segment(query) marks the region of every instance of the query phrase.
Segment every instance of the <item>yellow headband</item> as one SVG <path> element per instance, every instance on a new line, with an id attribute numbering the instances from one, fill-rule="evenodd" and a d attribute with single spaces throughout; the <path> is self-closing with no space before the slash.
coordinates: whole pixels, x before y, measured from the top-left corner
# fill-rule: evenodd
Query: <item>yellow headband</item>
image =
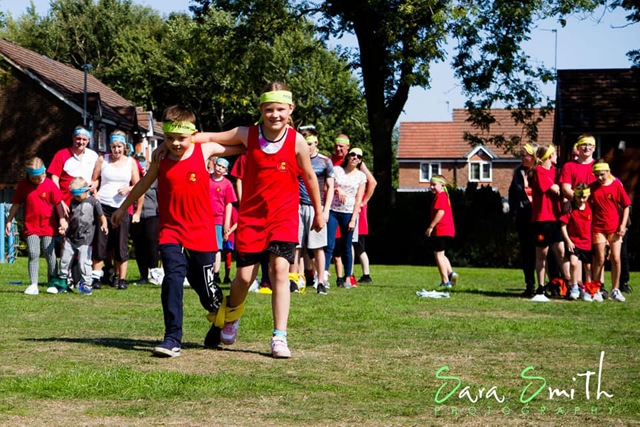
<path id="1" fill-rule="evenodd" d="M 289 104 L 293 104 L 292 94 L 290 91 L 282 90 L 277 91 L 273 91 L 267 92 L 261 94 L 259 102 L 260 104 L 273 102 L 280 103 Z"/>
<path id="2" fill-rule="evenodd" d="M 311 135 L 304 138 L 307 143 L 314 143 L 318 142 L 318 140 L 317 136 Z"/>
<path id="3" fill-rule="evenodd" d="M 185 120 L 184 122 L 163 122 L 162 129 L 164 133 L 187 134 L 192 134 L 196 132 L 196 128 L 194 124 Z"/>
<path id="4" fill-rule="evenodd" d="M 585 188 L 581 190 L 577 190 L 579 189 L 574 190 L 574 196 L 581 197 L 589 197 L 590 193 L 590 188 Z"/>
<path id="5" fill-rule="evenodd" d="M 445 180 L 438 177 L 432 177 L 430 182 L 439 183 L 446 186 L 446 184 L 447 184 Z"/>
<path id="6" fill-rule="evenodd" d="M 553 153 L 555 153 L 555 147 L 554 145 L 550 145 L 547 150 L 545 154 L 541 156 L 540 160 L 543 161 L 544 161 L 550 158 Z"/>
<path id="7" fill-rule="evenodd" d="M 608 163 L 595 163 L 593 166 L 593 172 L 606 171 L 610 171 L 610 168 Z"/>
<path id="8" fill-rule="evenodd" d="M 591 145 L 595 146 L 596 144 L 595 138 L 592 136 L 585 136 L 581 138 L 576 142 L 575 146 L 586 145 Z"/>
<path id="9" fill-rule="evenodd" d="M 334 143 L 340 145 L 350 145 L 350 141 L 349 138 L 343 137 L 337 137 L 336 139 L 335 137 Z"/>
<path id="10" fill-rule="evenodd" d="M 534 155 L 535 153 L 534 147 L 529 143 L 527 143 L 522 147 L 524 151 L 530 155 Z"/>

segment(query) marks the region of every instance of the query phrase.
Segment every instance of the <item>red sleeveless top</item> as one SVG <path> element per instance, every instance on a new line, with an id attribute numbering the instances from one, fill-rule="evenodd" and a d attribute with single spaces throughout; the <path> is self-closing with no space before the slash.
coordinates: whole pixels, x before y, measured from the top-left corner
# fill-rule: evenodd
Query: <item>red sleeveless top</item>
<path id="1" fill-rule="evenodd" d="M 218 251 L 215 235 L 215 226 L 212 220 L 213 216 L 209 195 L 210 177 L 205 165 L 205 161 L 200 144 L 193 144 L 193 151 L 188 159 L 177 161 L 166 157 L 160 161 L 159 168 L 158 181 L 159 233 L 159 244 L 165 244 L 170 243 L 182 245 L 184 248 L 203 252 Z"/>
<path id="2" fill-rule="evenodd" d="M 261 148 L 258 126 L 250 126 L 248 137 L 246 162 L 242 181 L 243 195 L 240 206 L 236 239 L 237 251 L 244 254 L 263 252 L 272 241 L 293 242 L 298 243 L 298 225 L 299 187 L 298 180 L 299 170 L 296 157 L 295 144 L 297 133 L 294 129 L 288 128 L 281 147 L 276 152 L 268 153 Z M 269 143 L 267 149 L 273 148 L 275 143 Z M 267 144 L 263 138 L 262 143 Z"/>

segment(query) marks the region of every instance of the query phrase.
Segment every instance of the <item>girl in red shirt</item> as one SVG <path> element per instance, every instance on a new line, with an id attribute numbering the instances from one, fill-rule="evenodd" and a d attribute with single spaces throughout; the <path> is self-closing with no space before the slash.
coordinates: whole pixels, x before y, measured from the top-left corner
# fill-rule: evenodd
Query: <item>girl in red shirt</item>
<path id="1" fill-rule="evenodd" d="M 628 219 L 631 202 L 621 182 L 612 175 L 608 164 L 601 159 L 593 165 L 593 170 L 597 181 L 591 184 L 591 196 L 589 200 L 593 213 L 592 234 L 594 251 L 593 268 L 593 278 L 603 278 L 605 255 L 605 248 L 608 244 L 610 249 L 611 277 L 612 285 L 611 298 L 620 302 L 624 302 L 625 298 L 619 290 L 620 268 L 620 255 L 622 240 L 626 232 L 626 226 Z"/>
<path id="2" fill-rule="evenodd" d="M 24 224 L 23 235 L 26 239 L 29 259 L 28 264 L 30 283 L 24 293 L 28 295 L 38 295 L 38 266 L 41 247 L 45 255 L 48 267 L 48 280 L 57 277 L 56 270 L 56 258 L 54 250 L 54 238 L 58 233 L 58 226 L 67 228 L 62 201 L 62 194 L 54 182 L 45 175 L 46 169 L 42 160 L 38 156 L 30 159 L 25 163 L 27 178 L 18 184 L 12 199 L 12 204 L 6 222 L 6 233 L 11 234 L 11 222 L 16 215 L 21 205 L 24 205 Z M 59 289 L 50 281 L 46 293 L 57 294 Z"/>
<path id="3" fill-rule="evenodd" d="M 247 149 L 245 169 L 242 179 L 242 198 L 239 209 L 238 226 L 236 234 L 237 264 L 236 276 L 232 283 L 223 323 L 217 318 L 205 341 L 205 345 L 232 344 L 236 341 L 239 322 L 244 309 L 244 304 L 250 285 L 255 280 L 259 262 L 267 256 L 270 266 L 269 271 L 272 293 L 274 328 L 271 344 L 272 354 L 274 358 L 287 358 L 291 356 L 287 341 L 287 329 L 290 301 L 290 292 L 288 274 L 290 264 L 294 262 L 294 256 L 298 239 L 298 219 L 299 191 L 298 174 L 302 177 L 310 196 L 315 213 L 313 228 L 317 232 L 325 225 L 317 179 L 311 165 L 307 143 L 302 135 L 290 126 L 290 117 L 294 109 L 291 91 L 284 83 L 275 82 L 266 86 L 261 93 L 259 107 L 261 118 L 258 125 L 236 128 L 226 132 L 195 134 L 195 142 L 214 141 L 224 145 L 244 145 Z"/>
<path id="4" fill-rule="evenodd" d="M 557 155 L 554 144 L 540 145 L 536 151 L 536 165 L 530 172 L 530 178 L 532 194 L 532 224 L 536 247 L 536 270 L 538 285 L 536 290 L 535 301 L 545 301 L 549 300 L 544 296 L 544 285 L 547 272 L 547 256 L 550 246 L 559 266 L 568 267 L 567 263 L 561 264 L 564 257 L 564 247 L 558 221 L 560 214 L 560 187 L 556 182 L 557 172 L 555 166 Z M 568 268 L 563 269 L 563 276 L 569 278 Z"/>
<path id="5" fill-rule="evenodd" d="M 431 178 L 430 184 L 430 188 L 434 196 L 431 207 L 431 221 L 424 235 L 432 239 L 434 252 L 434 257 L 441 276 L 440 287 L 450 288 L 456 284 L 458 276 L 452 268 L 449 259 L 445 256 L 445 251 L 455 236 L 455 229 L 450 199 L 446 187 L 446 179 L 441 175 L 436 175 Z"/>

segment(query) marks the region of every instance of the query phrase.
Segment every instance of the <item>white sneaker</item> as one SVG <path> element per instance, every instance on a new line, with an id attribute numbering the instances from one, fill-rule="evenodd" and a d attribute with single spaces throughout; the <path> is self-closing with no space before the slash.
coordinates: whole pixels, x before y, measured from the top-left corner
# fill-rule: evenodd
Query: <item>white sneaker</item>
<path id="1" fill-rule="evenodd" d="M 297 285 L 300 293 L 304 293 L 306 289 L 306 280 L 304 275 L 303 274 L 299 274 L 297 282 Z"/>
<path id="2" fill-rule="evenodd" d="M 57 287 L 53 286 L 49 286 L 46 292 L 49 294 L 58 294 L 59 291 L 58 291 Z"/>
<path id="3" fill-rule="evenodd" d="M 599 292 L 597 292 L 593 295 L 592 299 L 593 301 L 602 303 L 604 300 L 601 293 Z"/>
<path id="4" fill-rule="evenodd" d="M 155 285 L 161 285 L 164 277 L 164 270 L 161 268 L 153 268 L 149 270 L 149 279 L 148 277 L 149 282 Z"/>
<path id="5" fill-rule="evenodd" d="M 627 300 L 626 299 L 622 294 L 618 288 L 615 289 L 611 291 L 610 297 L 614 300 L 620 302 L 624 302 Z"/>
<path id="6" fill-rule="evenodd" d="M 571 289 L 569 297 L 571 298 L 569 299 L 575 300 L 579 299 L 580 295 L 580 291 L 579 287 L 575 284 L 574 284 Z"/>
<path id="7" fill-rule="evenodd" d="M 39 294 L 38 285 L 36 284 L 32 284 L 28 286 L 24 292 L 25 295 L 37 295 Z"/>
<path id="8" fill-rule="evenodd" d="M 583 296 L 583 301 L 589 302 L 593 302 L 594 300 L 594 298 L 589 294 L 590 293 L 585 291 L 584 295 Z M 600 292 L 596 293 L 599 294 L 599 293 Z"/>
<path id="9" fill-rule="evenodd" d="M 256 278 L 249 288 L 249 292 L 258 292 L 258 291 L 260 288 L 260 284 L 257 278 Z"/>

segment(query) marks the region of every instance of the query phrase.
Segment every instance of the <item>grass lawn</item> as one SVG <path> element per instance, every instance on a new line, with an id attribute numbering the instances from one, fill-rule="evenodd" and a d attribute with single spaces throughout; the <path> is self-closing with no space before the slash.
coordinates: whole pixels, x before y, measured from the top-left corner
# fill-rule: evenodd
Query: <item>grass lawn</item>
<path id="1" fill-rule="evenodd" d="M 196 426 L 292 426 L 296 425 L 437 426 L 515 426 L 587 426 L 640 425 L 640 285 L 624 304 L 608 300 L 603 303 L 571 302 L 532 303 L 518 295 L 523 289 L 521 273 L 513 269 L 459 269 L 460 279 L 449 299 L 417 298 L 416 291 L 434 288 L 440 280 L 434 267 L 372 266 L 374 283 L 347 290 L 331 287 L 327 296 L 317 295 L 314 290 L 293 295 L 288 337 L 293 359 L 276 361 L 270 357 L 269 339 L 272 328 L 270 297 L 250 293 L 237 344 L 216 351 L 201 346 L 209 325 L 193 291 L 185 289 L 184 341 L 181 358 L 165 359 L 151 357 L 151 350 L 162 338 L 163 326 L 159 287 L 150 285 L 133 286 L 124 291 L 106 288 L 86 297 L 76 294 L 47 295 L 43 284 L 37 297 L 22 295 L 28 280 L 25 258 L 16 263 L 0 265 L 0 424 L 8 426 L 149 425 Z M 138 270 L 133 262 L 129 269 L 132 280 Z M 20 279 L 25 285 L 9 284 Z"/>

